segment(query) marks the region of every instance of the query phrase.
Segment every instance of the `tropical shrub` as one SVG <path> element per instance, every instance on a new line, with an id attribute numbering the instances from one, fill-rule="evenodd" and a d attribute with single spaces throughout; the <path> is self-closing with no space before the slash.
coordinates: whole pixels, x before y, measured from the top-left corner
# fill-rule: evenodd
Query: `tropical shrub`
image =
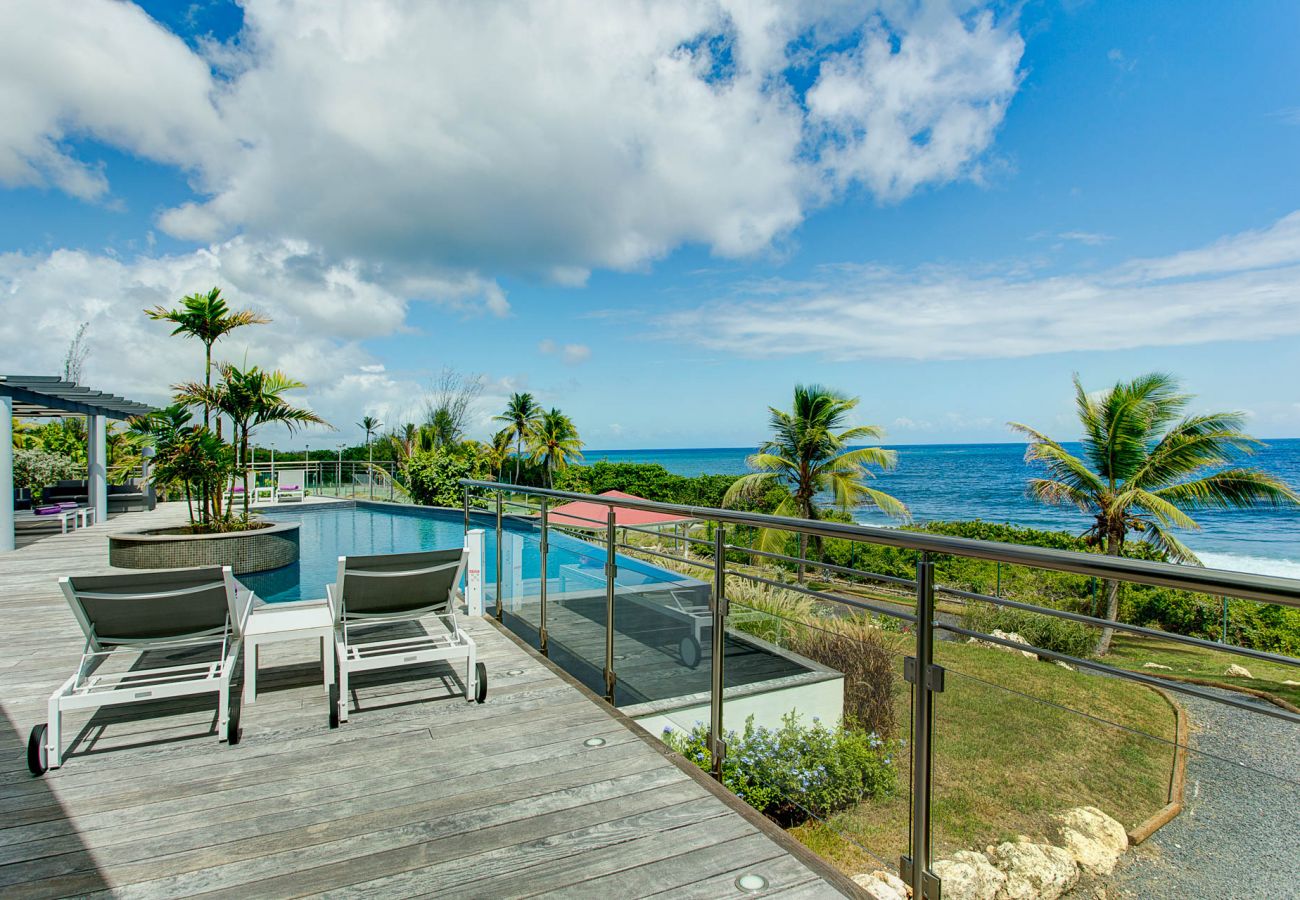
<path id="1" fill-rule="evenodd" d="M 801 725 L 797 713 L 786 714 L 778 730 L 755 725 L 751 715 L 742 733 L 727 732 L 724 738 L 728 747 L 722 773 L 725 786 L 752 807 L 787 827 L 800 823 L 811 816 L 821 818 L 850 807 L 866 798 L 880 798 L 890 795 L 898 785 L 893 759 L 899 745 L 870 734 L 839 726 L 828 726 L 814 719 L 810 726 Z M 667 745 L 707 771 L 711 768 L 707 728 L 701 725 L 687 732 L 666 728 L 662 737 Z"/>
<path id="2" fill-rule="evenodd" d="M 82 479 L 86 477 L 85 465 L 70 456 L 39 449 L 20 449 L 14 451 L 14 487 L 31 489 L 35 495 L 42 487 L 49 486 L 60 480 Z"/>
<path id="3" fill-rule="evenodd" d="M 403 470 L 408 492 L 416 503 L 423 505 L 458 507 L 463 503 L 464 489 L 459 482 L 461 478 L 481 479 L 487 476 L 486 466 L 475 453 L 439 449 L 431 452 L 417 453 L 406 461 Z"/>
<path id="4" fill-rule="evenodd" d="M 992 604 L 972 604 L 967 608 L 964 618 L 965 627 L 988 634 L 995 629 L 1017 633 L 1033 646 L 1076 657 L 1085 658 L 1093 656 L 1096 646 L 1096 629 L 1081 623 L 1013 608 L 999 607 Z"/>

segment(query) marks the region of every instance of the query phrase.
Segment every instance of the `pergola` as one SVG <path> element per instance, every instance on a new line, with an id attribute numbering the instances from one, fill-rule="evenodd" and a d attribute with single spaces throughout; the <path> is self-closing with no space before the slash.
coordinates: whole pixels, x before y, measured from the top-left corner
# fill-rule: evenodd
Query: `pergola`
<path id="1" fill-rule="evenodd" d="M 121 420 L 151 412 L 153 407 L 111 394 L 87 388 L 54 376 L 0 375 L 0 553 L 15 548 L 12 418 L 41 418 L 83 415 L 87 417 L 88 505 L 96 509 L 96 521 L 107 519 L 107 423 L 109 419 Z"/>

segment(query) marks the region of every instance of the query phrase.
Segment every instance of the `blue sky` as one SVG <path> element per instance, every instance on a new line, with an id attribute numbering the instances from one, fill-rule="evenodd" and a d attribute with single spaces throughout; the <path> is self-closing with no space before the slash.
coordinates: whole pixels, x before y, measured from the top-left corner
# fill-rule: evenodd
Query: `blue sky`
<path id="1" fill-rule="evenodd" d="M 784 4 L 763 29 L 726 4 L 663 4 L 646 22 L 623 10 L 594 23 L 578 6 L 548 8 L 544 23 L 431 4 L 405 21 L 398 9 L 362 21 L 251 1 L 242 10 L 226 4 L 86 4 L 75 26 L 39 3 L 6 12 L 54 39 L 53 61 L 1 46 L 0 87 L 18 94 L 24 124 L 0 129 L 0 295 L 10 312 L 0 330 L 9 368 L 53 372 L 78 321 L 92 322 L 87 381 L 156 400 L 170 381 L 193 377 L 194 348 L 166 343 L 134 310 L 220 282 L 235 301 L 272 312 L 277 325 L 230 345 L 228 355 L 285 367 L 311 383 L 305 400 L 340 427 L 321 441 L 351 440 L 364 413 L 390 423 L 418 415 L 420 392 L 444 365 L 485 376 L 483 420 L 510 390 L 529 390 L 570 413 L 591 448 L 745 446 L 762 438 L 766 406 L 785 403 L 794 382 L 823 382 L 862 398 L 862 420 L 884 425 L 894 443 L 1009 440 L 1006 419 L 1025 420 L 1070 439 L 1070 373 L 1094 387 L 1156 368 L 1180 374 L 1203 407 L 1249 410 L 1252 430 L 1264 437 L 1300 436 L 1300 217 L 1300 58 L 1294 51 L 1300 12 L 1292 3 L 1028 3 L 1018 9 L 974 4 L 850 6 L 822 19 Z M 119 76 L 54 64 L 79 51 L 79 29 L 137 65 Z"/>

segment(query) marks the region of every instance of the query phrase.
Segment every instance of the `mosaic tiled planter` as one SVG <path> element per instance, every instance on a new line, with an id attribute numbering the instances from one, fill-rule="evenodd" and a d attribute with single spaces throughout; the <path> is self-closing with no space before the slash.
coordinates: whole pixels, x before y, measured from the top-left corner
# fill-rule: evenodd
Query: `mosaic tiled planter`
<path id="1" fill-rule="evenodd" d="M 299 524 L 278 522 L 252 531 L 202 535 L 151 532 L 126 532 L 109 536 L 110 564 L 115 567 L 137 569 L 180 568 L 213 565 L 232 566 L 235 575 L 271 570 L 296 562 L 299 558 Z"/>

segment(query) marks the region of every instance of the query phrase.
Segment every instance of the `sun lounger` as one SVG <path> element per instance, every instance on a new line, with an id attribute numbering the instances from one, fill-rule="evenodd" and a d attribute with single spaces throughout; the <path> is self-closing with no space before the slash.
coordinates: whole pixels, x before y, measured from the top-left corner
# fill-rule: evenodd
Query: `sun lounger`
<path id="1" fill-rule="evenodd" d="M 305 472 L 301 470 L 282 470 L 278 473 L 278 483 L 275 498 L 277 502 L 303 501 L 306 492 L 303 487 L 305 480 Z"/>
<path id="2" fill-rule="evenodd" d="M 36 776 L 61 765 L 61 728 L 63 712 L 208 693 L 218 694 L 218 740 L 238 743 L 240 736 L 238 711 L 231 712 L 230 683 L 241 644 L 244 624 L 253 600 L 251 592 L 238 590 L 229 566 L 110 575 L 63 577 L 58 581 L 87 641 L 77 670 L 48 700 L 48 723 L 34 726 L 28 741 L 28 766 Z M 96 675 L 112 654 L 190 651 L 206 646 L 220 647 L 217 660 Z"/>
<path id="3" fill-rule="evenodd" d="M 339 557 L 337 582 L 327 586 L 327 597 L 335 623 L 338 683 L 331 688 L 330 727 L 336 727 L 348 718 L 349 674 L 356 672 L 421 665 L 439 661 L 465 660 L 465 693 L 467 700 L 483 703 L 487 693 L 486 668 L 476 660 L 476 646 L 470 635 L 458 627 L 455 609 L 460 579 L 466 563 L 463 549 L 446 550 L 364 556 Z M 437 616 L 447 630 L 445 634 L 422 634 L 394 639 L 366 641 L 359 632 L 378 623 L 413 623 L 426 616 Z"/>

